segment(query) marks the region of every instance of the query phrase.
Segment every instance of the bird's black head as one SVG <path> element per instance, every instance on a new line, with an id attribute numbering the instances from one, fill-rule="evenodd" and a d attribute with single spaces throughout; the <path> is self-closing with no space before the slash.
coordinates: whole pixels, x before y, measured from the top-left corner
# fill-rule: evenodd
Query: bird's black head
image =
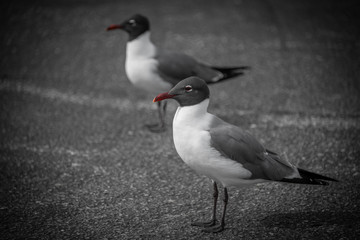
<path id="1" fill-rule="evenodd" d="M 146 17 L 139 14 L 136 14 L 131 17 L 120 24 L 116 24 L 110 25 L 107 29 L 107 31 L 117 29 L 121 29 L 129 33 L 129 41 L 131 41 L 135 39 L 142 34 L 147 31 L 150 30 L 150 25 L 149 21 Z"/>
<path id="2" fill-rule="evenodd" d="M 209 97 L 210 93 L 209 89 L 205 81 L 197 77 L 190 77 L 181 81 L 170 90 L 169 92 L 160 94 L 154 98 L 153 102 L 157 102 L 165 99 L 172 98 L 176 100 L 181 106 L 190 106 L 195 105 L 201 102 Z"/>

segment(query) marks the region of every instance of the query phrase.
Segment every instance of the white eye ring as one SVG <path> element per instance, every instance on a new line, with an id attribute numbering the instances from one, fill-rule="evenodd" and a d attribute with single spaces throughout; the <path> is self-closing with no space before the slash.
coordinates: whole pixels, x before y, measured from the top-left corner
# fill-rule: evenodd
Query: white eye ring
<path id="1" fill-rule="evenodd" d="M 193 90 L 191 85 L 187 85 L 186 87 L 185 85 L 185 91 L 187 92 L 191 92 Z"/>
<path id="2" fill-rule="evenodd" d="M 136 26 L 137 23 L 136 22 L 134 19 L 130 19 L 132 20 L 129 20 L 129 22 L 132 26 Z"/>

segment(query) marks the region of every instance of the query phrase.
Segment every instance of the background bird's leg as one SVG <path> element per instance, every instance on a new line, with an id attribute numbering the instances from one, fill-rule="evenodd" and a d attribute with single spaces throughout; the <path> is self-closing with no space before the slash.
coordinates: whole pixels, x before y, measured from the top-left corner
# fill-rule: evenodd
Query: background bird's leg
<path id="1" fill-rule="evenodd" d="M 150 131 L 155 132 L 162 132 L 166 130 L 165 123 L 165 115 L 167 103 L 166 101 L 163 102 L 159 101 L 158 103 L 157 101 L 158 109 L 157 108 L 160 122 L 157 124 L 150 124 L 146 125 L 149 129 Z"/>
<path id="2" fill-rule="evenodd" d="M 226 211 L 228 200 L 228 194 L 227 189 L 228 188 L 224 187 L 224 194 L 223 203 L 224 203 L 222 216 L 220 225 L 215 226 L 207 228 L 206 228 L 202 231 L 207 232 L 215 233 L 223 231 L 225 227 L 225 219 Z"/>
<path id="3" fill-rule="evenodd" d="M 210 227 L 215 225 L 216 223 L 216 211 L 217 205 L 218 193 L 218 189 L 217 184 L 214 180 L 213 183 L 213 206 L 212 219 L 208 222 L 194 222 L 190 225 L 204 227 Z"/>
<path id="4" fill-rule="evenodd" d="M 165 118 L 167 105 L 167 101 L 165 101 L 163 102 L 162 111 L 162 115 L 160 120 L 161 124 L 165 127 Z"/>

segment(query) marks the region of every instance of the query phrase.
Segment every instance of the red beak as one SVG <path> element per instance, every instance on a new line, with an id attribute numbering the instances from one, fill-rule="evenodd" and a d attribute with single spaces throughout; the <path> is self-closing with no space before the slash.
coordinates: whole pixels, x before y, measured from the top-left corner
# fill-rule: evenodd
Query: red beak
<path id="1" fill-rule="evenodd" d="M 171 98 L 177 95 L 171 95 L 166 92 L 164 93 L 162 93 L 156 96 L 153 100 L 153 102 L 156 102 L 161 101 L 165 99 Z"/>
<path id="2" fill-rule="evenodd" d="M 111 26 L 107 27 L 106 31 L 107 29 L 107 31 L 117 29 L 121 29 L 124 27 L 121 25 L 112 24 L 113 25 L 109 25 Z"/>

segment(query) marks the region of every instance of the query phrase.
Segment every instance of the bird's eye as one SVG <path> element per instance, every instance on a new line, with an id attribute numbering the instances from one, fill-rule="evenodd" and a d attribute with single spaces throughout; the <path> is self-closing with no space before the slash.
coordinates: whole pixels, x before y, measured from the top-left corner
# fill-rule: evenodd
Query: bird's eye
<path id="1" fill-rule="evenodd" d="M 191 92 L 193 90 L 191 85 L 187 85 L 186 87 L 185 85 L 185 91 L 187 92 Z"/>
<path id="2" fill-rule="evenodd" d="M 134 19 L 130 19 L 132 20 L 129 20 L 129 22 L 132 26 L 136 26 L 137 23 L 136 22 Z"/>

